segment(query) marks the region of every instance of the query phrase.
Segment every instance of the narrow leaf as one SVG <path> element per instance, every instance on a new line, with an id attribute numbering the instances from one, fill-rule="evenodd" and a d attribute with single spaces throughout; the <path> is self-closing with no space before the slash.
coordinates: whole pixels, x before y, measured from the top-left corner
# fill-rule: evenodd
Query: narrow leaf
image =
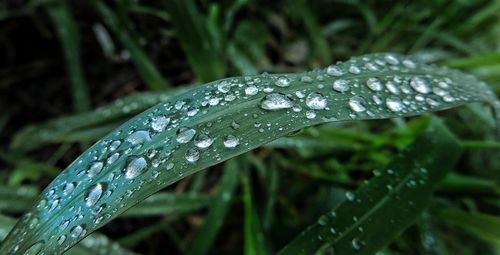
<path id="1" fill-rule="evenodd" d="M 435 188 L 453 166 L 460 155 L 462 150 L 459 142 L 438 119 L 431 119 L 429 126 L 413 145 L 396 157 L 384 171 L 375 173 L 375 177 L 367 184 L 360 187 L 355 193 L 347 192 L 345 201 L 337 208 L 320 217 L 317 222 L 313 224 L 278 253 L 290 255 L 297 254 L 312 254 L 321 249 L 332 249 L 337 254 L 373 254 L 384 247 L 411 224 L 422 212 L 426 207 Z"/>
<path id="2" fill-rule="evenodd" d="M 486 84 L 469 75 L 453 70 L 426 65 L 410 58 L 393 54 L 373 54 L 360 57 L 320 70 L 296 74 L 268 74 L 226 79 L 199 86 L 164 103 L 157 105 L 133 118 L 95 144 L 80 156 L 47 187 L 36 204 L 17 225 L 0 248 L 0 253 L 5 253 L 19 244 L 19 254 L 42 242 L 45 254 L 60 254 L 93 231 L 157 191 L 189 175 L 260 146 L 287 134 L 309 126 L 332 121 L 374 119 L 409 116 L 450 108 L 470 102 L 490 102 L 497 100 Z M 62 245 L 58 245 L 57 240 L 62 235 L 72 236 Z M 61 229 L 65 221 L 71 221 L 67 228 Z M 29 225 L 36 217 L 38 224 Z"/>

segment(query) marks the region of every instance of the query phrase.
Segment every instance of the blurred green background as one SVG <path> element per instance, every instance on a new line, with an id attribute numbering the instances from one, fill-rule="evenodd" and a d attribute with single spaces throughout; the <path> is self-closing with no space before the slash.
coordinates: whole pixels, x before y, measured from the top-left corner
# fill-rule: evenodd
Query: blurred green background
<path id="1" fill-rule="evenodd" d="M 29 208 L 38 193 L 88 146 L 132 116 L 165 99 L 184 85 L 199 84 L 227 77 L 264 73 L 297 72 L 318 68 L 362 54 L 376 52 L 394 52 L 414 55 L 422 61 L 464 70 L 489 83 L 496 93 L 500 95 L 500 1 L 391 1 L 321 0 L 250 1 L 244 0 L 208 1 L 178 0 L 144 1 L 121 0 L 111 1 L 4 0 L 0 2 L 0 213 L 15 219 Z M 221 165 L 186 179 L 164 191 L 178 196 L 152 203 L 143 214 L 136 212 L 134 217 L 119 218 L 100 231 L 124 247 L 143 254 L 161 254 L 168 249 L 174 254 L 188 254 L 196 232 L 207 215 L 207 201 L 221 189 L 228 189 L 241 199 L 230 205 L 218 236 L 214 237 L 211 254 L 240 254 L 247 234 L 242 232 L 245 217 L 255 217 L 267 250 L 278 249 L 339 200 L 345 190 L 353 189 L 372 176 L 372 170 L 383 167 L 391 157 L 414 140 L 423 118 L 409 118 L 388 121 L 350 122 L 307 129 L 290 141 L 285 139 L 269 148 L 262 148 L 245 156 L 252 179 L 240 182 L 243 188 L 221 181 Z M 500 254 L 500 235 L 485 226 L 500 226 L 500 187 L 500 145 L 494 138 L 494 123 L 486 107 L 478 104 L 438 113 L 462 140 L 467 150 L 456 169 L 439 190 L 430 210 L 381 254 Z M 249 202 L 256 212 L 244 217 Z M 459 210 L 458 216 L 443 209 Z M 182 197 L 184 193 L 193 193 L 195 197 Z"/>

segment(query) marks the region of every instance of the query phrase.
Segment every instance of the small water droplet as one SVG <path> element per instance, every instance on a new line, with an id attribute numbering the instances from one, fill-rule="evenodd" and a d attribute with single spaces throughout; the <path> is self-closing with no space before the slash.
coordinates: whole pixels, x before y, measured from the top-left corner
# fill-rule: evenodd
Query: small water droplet
<path id="1" fill-rule="evenodd" d="M 316 110 L 320 110 L 325 108 L 327 104 L 327 101 L 325 97 L 320 93 L 316 92 L 312 92 L 307 96 L 305 101 L 307 106 L 311 109 Z"/>
<path id="2" fill-rule="evenodd" d="M 224 138 L 224 142 L 223 143 L 226 148 L 234 148 L 239 145 L 240 142 L 238 137 L 237 137 L 233 135 L 228 135 Z"/>
<path id="3" fill-rule="evenodd" d="M 100 183 L 97 184 L 89 188 L 85 198 L 86 204 L 86 205 L 90 207 L 96 204 L 102 196 L 104 188 L 104 184 Z"/>
<path id="4" fill-rule="evenodd" d="M 326 215 L 322 215 L 318 220 L 318 224 L 321 226 L 325 226 L 328 222 L 328 217 Z"/>
<path id="5" fill-rule="evenodd" d="M 364 99 L 362 97 L 358 96 L 353 96 L 355 97 L 351 97 L 349 101 L 349 105 L 352 110 L 356 112 L 364 112 L 366 109 L 363 102 L 364 102 Z"/>
<path id="6" fill-rule="evenodd" d="M 395 55 L 391 54 L 386 54 L 384 57 L 385 61 L 390 64 L 393 65 L 397 65 L 399 64 L 399 60 Z"/>
<path id="7" fill-rule="evenodd" d="M 351 65 L 349 68 L 349 72 L 353 74 L 358 74 L 362 71 L 355 65 Z"/>
<path id="8" fill-rule="evenodd" d="M 260 107 L 265 110 L 275 111 L 278 110 L 290 108 L 293 106 L 292 100 L 285 95 L 280 93 L 274 93 L 266 95 L 260 102 Z"/>
<path id="9" fill-rule="evenodd" d="M 115 153 L 113 154 L 109 157 L 108 158 L 106 162 L 109 164 L 115 163 L 114 162 L 119 158 L 120 154 L 119 153 Z"/>
<path id="10" fill-rule="evenodd" d="M 72 193 L 76 186 L 76 183 L 70 182 L 68 183 L 66 183 L 63 187 L 63 193 L 64 195 L 68 195 Z"/>
<path id="11" fill-rule="evenodd" d="M 66 239 L 66 235 L 62 235 L 57 239 L 57 243 L 60 245 L 64 243 Z"/>
<path id="12" fill-rule="evenodd" d="M 316 118 L 317 115 L 315 111 L 307 111 L 305 114 L 307 119 L 312 119 Z"/>
<path id="13" fill-rule="evenodd" d="M 351 242 L 352 246 L 352 248 L 357 251 L 358 251 L 362 248 L 363 244 L 364 243 L 357 238 L 353 238 Z"/>
<path id="14" fill-rule="evenodd" d="M 353 193 L 349 191 L 348 190 L 345 194 L 346 199 L 350 201 L 354 201 L 355 197 L 354 193 Z"/>
<path id="15" fill-rule="evenodd" d="M 388 81 L 385 85 L 387 89 L 388 89 L 390 93 L 397 95 L 400 93 L 399 88 L 398 88 L 396 83 L 392 81 Z"/>
<path id="16" fill-rule="evenodd" d="M 60 202 L 60 198 L 57 198 L 53 200 L 48 211 L 50 212 L 57 208 Z"/>
<path id="17" fill-rule="evenodd" d="M 178 129 L 176 133 L 176 141 L 179 143 L 185 143 L 189 142 L 193 138 L 196 133 L 196 130 L 191 128 L 186 127 L 182 127 Z"/>
<path id="18" fill-rule="evenodd" d="M 129 179 L 133 179 L 142 174 L 147 170 L 147 162 L 143 157 L 133 156 L 129 156 L 127 159 L 128 163 L 125 169 L 125 178 Z"/>
<path id="19" fill-rule="evenodd" d="M 338 92 L 342 92 L 340 93 L 347 92 L 350 88 L 349 81 L 343 79 L 339 79 L 339 80 L 334 81 L 333 85 L 333 89 Z"/>
<path id="20" fill-rule="evenodd" d="M 381 91 L 383 89 L 383 85 L 381 81 L 377 78 L 369 78 L 366 83 L 368 87 L 369 88 L 374 91 Z"/>
<path id="21" fill-rule="evenodd" d="M 121 144 L 121 141 L 117 140 L 116 140 L 112 142 L 111 143 L 109 147 L 110 152 L 111 151 L 115 151 Z"/>

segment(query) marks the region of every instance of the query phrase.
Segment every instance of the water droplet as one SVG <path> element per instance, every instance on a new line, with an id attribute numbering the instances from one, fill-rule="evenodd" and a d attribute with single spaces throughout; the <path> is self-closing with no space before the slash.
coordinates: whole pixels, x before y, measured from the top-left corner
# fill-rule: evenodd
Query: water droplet
<path id="1" fill-rule="evenodd" d="M 140 130 L 136 131 L 127 137 L 126 141 L 127 141 L 134 145 L 138 144 L 142 144 L 151 140 L 150 136 L 148 131 L 144 130 Z"/>
<path id="2" fill-rule="evenodd" d="M 275 111 L 278 110 L 290 108 L 294 105 L 293 104 L 290 98 L 289 99 L 286 95 L 279 93 L 274 93 L 266 95 L 260 102 L 260 107 L 265 110 Z"/>
<path id="3" fill-rule="evenodd" d="M 171 119 L 164 116 L 158 116 L 154 118 L 151 124 L 152 129 L 158 132 L 160 132 L 164 130 L 169 123 Z"/>
<path id="4" fill-rule="evenodd" d="M 403 110 L 404 106 L 402 102 L 399 97 L 393 96 L 389 96 L 386 100 L 386 105 L 391 111 L 396 112 L 400 112 Z"/>
<path id="5" fill-rule="evenodd" d="M 66 239 L 66 235 L 62 235 L 57 239 L 57 243 L 60 245 L 64 243 Z"/>
<path id="6" fill-rule="evenodd" d="M 103 163 L 99 161 L 95 162 L 94 162 L 90 165 L 88 171 L 87 169 L 87 174 L 89 177 L 93 177 L 98 174 L 100 173 L 103 168 Z"/>
<path id="7" fill-rule="evenodd" d="M 195 138 L 194 143 L 198 148 L 202 149 L 207 148 L 211 146 L 214 140 L 209 135 L 205 134 L 200 134 Z"/>
<path id="8" fill-rule="evenodd" d="M 64 195 L 68 195 L 72 193 L 76 186 L 76 184 L 72 182 L 68 182 L 70 183 L 66 183 L 63 187 L 63 193 Z"/>
<path id="9" fill-rule="evenodd" d="M 48 211 L 50 212 L 57 208 L 60 202 L 60 198 L 57 198 L 53 200 Z"/>
<path id="10" fill-rule="evenodd" d="M 413 61 L 408 59 L 404 59 L 406 60 L 402 60 L 404 61 L 402 62 L 405 67 L 412 69 L 416 67 L 416 63 Z"/>
<path id="11" fill-rule="evenodd" d="M 60 230 L 63 230 L 67 228 L 70 222 L 69 220 L 65 220 L 59 227 Z"/>
<path id="12" fill-rule="evenodd" d="M 85 229 L 84 230 L 84 226 L 80 225 L 76 225 L 78 226 L 73 227 L 70 232 L 71 237 L 74 239 L 78 238 L 83 234 Z"/>
<path id="13" fill-rule="evenodd" d="M 224 146 L 227 148 L 234 148 L 239 145 L 239 138 L 233 135 L 227 135 L 224 139 Z"/>
<path id="14" fill-rule="evenodd" d="M 258 88 L 256 86 L 252 85 L 245 88 L 245 94 L 249 96 L 256 95 L 258 92 Z"/>
<path id="15" fill-rule="evenodd" d="M 316 110 L 320 110 L 325 108 L 327 104 L 327 101 L 325 97 L 320 93 L 316 92 L 312 92 L 307 96 L 305 101 L 307 106 L 311 109 Z"/>
<path id="16" fill-rule="evenodd" d="M 356 198 L 355 197 L 354 193 L 353 193 L 349 191 L 348 190 L 345 194 L 346 199 L 350 201 L 352 201 Z"/>
<path id="17" fill-rule="evenodd" d="M 385 85 L 387 89 L 388 89 L 390 93 L 397 95 L 400 93 L 396 83 L 392 81 L 388 81 Z"/>
<path id="18" fill-rule="evenodd" d="M 369 88 L 374 91 L 381 91 L 383 89 L 383 85 L 381 81 L 377 78 L 369 78 L 366 83 Z"/>
<path id="19" fill-rule="evenodd" d="M 318 224 L 321 226 L 325 226 L 328 222 L 328 217 L 326 215 L 322 215 L 318 220 Z"/>
<path id="20" fill-rule="evenodd" d="M 334 81 L 333 85 L 333 89 L 338 92 L 342 92 L 340 93 L 347 92 L 350 88 L 349 83 L 348 81 L 343 79 L 339 79 L 339 80 Z"/>
<path id="21" fill-rule="evenodd" d="M 147 169 L 147 162 L 143 157 L 133 156 L 129 156 L 127 160 L 129 162 L 128 163 L 125 169 L 125 178 L 129 179 L 133 179 L 145 172 Z"/>
<path id="22" fill-rule="evenodd" d="M 351 65 L 349 68 L 349 72 L 353 74 L 358 74 L 362 71 L 355 65 Z"/>
<path id="23" fill-rule="evenodd" d="M 185 158 L 188 162 L 193 163 L 197 162 L 199 160 L 200 154 L 198 150 L 194 149 L 188 149 L 185 154 Z"/>
<path id="24" fill-rule="evenodd" d="M 312 111 L 307 111 L 305 114 L 307 119 L 312 119 L 316 118 L 317 115 L 316 112 Z"/>
<path id="25" fill-rule="evenodd" d="M 104 188 L 104 184 L 100 183 L 97 184 L 89 188 L 88 192 L 85 198 L 86 204 L 90 207 L 96 204 L 102 196 Z"/>
<path id="26" fill-rule="evenodd" d="M 395 55 L 391 54 L 386 54 L 384 57 L 385 61 L 390 64 L 393 65 L 397 65 L 399 64 L 399 60 Z"/>
<path id="27" fill-rule="evenodd" d="M 121 144 L 121 141 L 117 140 L 116 140 L 112 142 L 111 143 L 109 147 L 110 152 L 111 151 L 115 151 Z"/>
<path id="28" fill-rule="evenodd" d="M 32 217 L 29 222 L 28 225 L 29 228 L 32 229 L 38 225 L 39 221 L 38 217 Z"/>
<path id="29" fill-rule="evenodd" d="M 425 78 L 416 76 L 418 77 L 413 77 L 410 82 L 410 86 L 416 91 L 423 94 L 427 94 L 427 93 L 431 92 L 430 84 L 429 83 Z"/>
<path id="30" fill-rule="evenodd" d="M 166 170 L 170 170 L 174 167 L 174 163 L 171 163 L 171 162 L 166 165 Z"/>
<path id="31" fill-rule="evenodd" d="M 363 244 L 364 243 L 357 238 L 353 238 L 351 244 L 352 244 L 352 248 L 357 251 L 358 251 L 362 248 Z"/>
<path id="32" fill-rule="evenodd" d="M 223 92 L 221 93 L 226 93 L 230 91 L 231 85 L 228 81 L 224 80 L 224 81 L 219 82 L 217 86 L 218 91 Z"/>
<path id="33" fill-rule="evenodd" d="M 305 83 L 309 83 L 313 82 L 313 80 L 310 76 L 306 75 L 305 75 L 303 76 L 302 76 L 300 80 Z"/>
<path id="34" fill-rule="evenodd" d="M 196 133 L 196 130 L 191 128 L 186 127 L 182 127 L 178 129 L 176 135 L 176 141 L 179 143 L 185 143 L 189 142 L 193 138 Z"/>
<path id="35" fill-rule="evenodd" d="M 279 77 L 277 81 L 275 83 L 276 86 L 281 87 L 288 87 L 290 85 L 290 81 L 287 77 L 281 76 L 283 77 Z"/>
<path id="36" fill-rule="evenodd" d="M 45 242 L 43 241 L 38 241 L 29 247 L 23 254 L 24 255 L 36 255 L 40 254 L 40 253 L 43 249 L 45 245 Z"/>
<path id="37" fill-rule="evenodd" d="M 116 153 L 112 154 L 109 158 L 108 156 L 107 162 L 108 164 L 112 164 L 113 163 L 119 158 L 120 154 L 119 153 Z"/>
<path id="38" fill-rule="evenodd" d="M 351 97 L 349 101 L 349 105 L 352 110 L 356 112 L 363 112 L 367 109 L 366 108 L 363 103 L 364 101 L 364 99 L 362 97 L 358 96 L 353 96 L 355 97 Z"/>
<path id="39" fill-rule="evenodd" d="M 327 69 L 327 71 L 326 71 L 328 75 L 333 76 L 342 76 L 344 74 L 342 70 L 338 67 L 334 65 L 330 65 Z"/>

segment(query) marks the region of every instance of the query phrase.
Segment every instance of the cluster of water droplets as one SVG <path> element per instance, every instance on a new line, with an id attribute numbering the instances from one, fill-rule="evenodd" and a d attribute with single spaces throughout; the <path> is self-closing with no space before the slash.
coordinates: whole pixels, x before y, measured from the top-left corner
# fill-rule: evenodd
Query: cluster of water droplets
<path id="1" fill-rule="evenodd" d="M 138 190 L 149 185 L 164 186 L 168 184 L 167 180 L 179 179 L 194 167 L 202 168 L 204 163 L 221 161 L 239 150 L 250 149 L 256 144 L 276 138 L 275 132 L 289 133 L 300 127 L 324 121 L 353 118 L 380 118 L 422 112 L 432 109 L 439 109 L 456 102 L 483 98 L 491 95 L 488 89 L 476 91 L 476 94 L 466 93 L 465 82 L 477 82 L 476 78 L 445 69 L 426 66 L 407 58 L 391 54 L 375 54 L 330 66 L 325 69 L 296 75 L 292 74 L 250 76 L 217 81 L 180 96 L 174 101 L 162 103 L 140 115 L 100 141 L 69 166 L 67 170 L 50 185 L 37 205 L 37 216 L 30 214 L 26 216 L 26 229 L 17 229 L 16 242 L 21 243 L 27 235 L 30 225 L 34 230 L 43 217 L 52 217 L 52 221 L 61 227 L 51 229 L 42 240 L 33 240 L 33 249 L 42 251 L 45 243 L 54 242 L 64 247 L 69 247 L 93 229 L 128 207 L 127 199 L 136 195 Z M 244 124 L 246 132 L 237 132 Z M 67 219 L 63 215 L 74 215 Z"/>

